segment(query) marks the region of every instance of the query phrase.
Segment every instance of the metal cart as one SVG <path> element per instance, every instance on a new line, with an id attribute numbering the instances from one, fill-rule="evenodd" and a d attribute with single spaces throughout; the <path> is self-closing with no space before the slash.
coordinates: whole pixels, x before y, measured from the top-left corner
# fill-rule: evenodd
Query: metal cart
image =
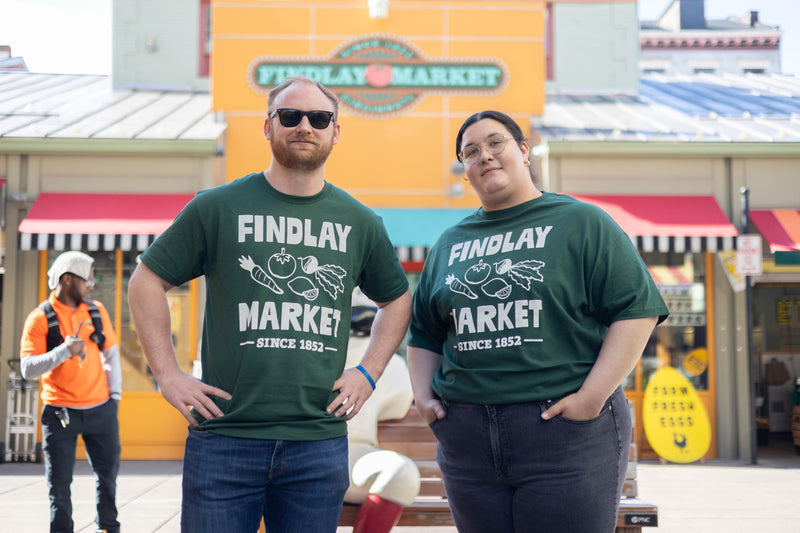
<path id="1" fill-rule="evenodd" d="M 29 381 L 22 378 L 19 366 L 20 359 L 10 359 L 8 362 L 10 369 L 9 375 L 5 443 L 6 448 L 0 456 L 0 461 L 9 462 L 35 462 L 40 463 L 42 459 L 42 450 L 41 443 L 37 442 L 39 382 L 35 380 Z"/>

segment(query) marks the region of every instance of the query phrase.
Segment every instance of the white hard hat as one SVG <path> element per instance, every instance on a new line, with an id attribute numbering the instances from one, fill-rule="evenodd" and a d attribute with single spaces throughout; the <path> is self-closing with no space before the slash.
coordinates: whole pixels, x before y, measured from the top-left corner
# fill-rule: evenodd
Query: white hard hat
<path id="1" fill-rule="evenodd" d="M 69 251 L 59 255 L 55 260 L 48 271 L 48 283 L 50 290 L 55 289 L 62 275 L 66 273 L 72 273 L 87 281 L 90 278 L 94 260 L 91 256 L 79 251 Z"/>

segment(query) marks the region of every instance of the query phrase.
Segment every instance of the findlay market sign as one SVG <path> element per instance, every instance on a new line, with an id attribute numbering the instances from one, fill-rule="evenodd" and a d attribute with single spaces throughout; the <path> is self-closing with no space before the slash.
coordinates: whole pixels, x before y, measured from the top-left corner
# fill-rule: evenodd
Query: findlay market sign
<path id="1" fill-rule="evenodd" d="M 395 36 L 369 35 L 348 41 L 325 58 L 295 58 L 259 57 L 251 63 L 248 70 L 248 82 L 255 92 L 265 94 L 287 76 L 305 75 L 325 85 L 338 95 L 341 102 L 359 114 L 380 118 L 396 115 L 419 103 L 425 94 L 488 96 L 500 93 L 508 83 L 508 69 L 497 59 L 455 59 L 439 60 L 429 59 L 413 45 Z"/>

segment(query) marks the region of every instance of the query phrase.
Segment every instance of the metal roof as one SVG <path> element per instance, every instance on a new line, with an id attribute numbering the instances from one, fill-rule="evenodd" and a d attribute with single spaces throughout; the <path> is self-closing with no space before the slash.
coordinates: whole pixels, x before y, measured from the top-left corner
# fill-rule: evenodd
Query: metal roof
<path id="1" fill-rule="evenodd" d="M 109 76 L 57 74 L 46 74 L 12 71 L 0 71 L 0 144 L 11 139 L 102 139 L 168 141 L 216 141 L 227 125 L 216 120 L 212 112 L 210 95 L 206 92 L 191 92 L 121 89 L 113 88 Z"/>
<path id="2" fill-rule="evenodd" d="M 669 76 L 654 74 L 641 77 L 639 96 L 576 94 L 548 94 L 544 114 L 533 121 L 536 132 L 548 141 L 658 141 L 800 143 L 800 77 L 781 75 L 724 75 Z M 114 89 L 108 76 L 33 73 L 14 71 L 0 71 L 0 148 L 14 140 L 140 140 L 162 142 L 218 141 L 227 126 L 212 113 L 210 94 L 202 92 Z"/>
<path id="3" fill-rule="evenodd" d="M 558 94 L 548 95 L 543 116 L 533 121 L 537 134 L 549 141 L 662 141 L 792 143 L 800 142 L 800 77 L 781 75 L 720 75 L 670 76 L 654 74 L 641 77 L 638 96 L 578 95 Z"/>

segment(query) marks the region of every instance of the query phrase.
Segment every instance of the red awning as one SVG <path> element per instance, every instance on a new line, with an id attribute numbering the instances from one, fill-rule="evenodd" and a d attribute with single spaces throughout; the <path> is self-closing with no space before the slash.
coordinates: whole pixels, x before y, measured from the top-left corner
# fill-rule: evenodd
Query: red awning
<path id="1" fill-rule="evenodd" d="M 769 244 L 771 252 L 800 252 L 800 211 L 792 209 L 775 209 L 773 210 L 754 210 L 749 212 L 749 217 Z"/>
<path id="2" fill-rule="evenodd" d="M 611 216 L 630 237 L 640 251 L 678 252 L 693 251 L 691 252 L 733 250 L 735 246 L 735 237 L 738 233 L 712 196 L 586 195 L 570 194 L 575 198 L 598 206 Z"/>
<path id="3" fill-rule="evenodd" d="M 41 193 L 35 201 L 28 214 L 19 226 L 19 245 L 21 250 L 40 249 L 113 250 L 118 248 L 124 250 L 142 250 L 170 225 L 174 218 L 193 196 L 192 194 L 101 194 Z"/>

